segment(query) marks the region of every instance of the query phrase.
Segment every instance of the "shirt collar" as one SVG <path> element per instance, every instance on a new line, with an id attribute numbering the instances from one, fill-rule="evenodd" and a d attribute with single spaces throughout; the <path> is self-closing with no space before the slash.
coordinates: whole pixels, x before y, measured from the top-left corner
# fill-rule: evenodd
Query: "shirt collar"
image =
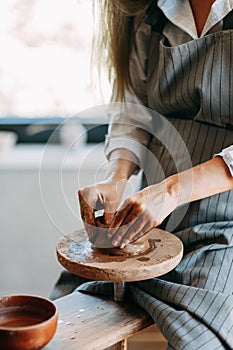
<path id="1" fill-rule="evenodd" d="M 163 11 L 165 15 L 172 23 L 180 28 L 187 33 L 194 39 L 198 38 L 195 22 L 189 0 L 158 0 L 158 7 Z M 204 36 L 212 27 L 223 19 L 233 8 L 233 0 L 216 0 L 213 4 L 209 15 L 205 25 L 202 32 L 200 36 Z"/>

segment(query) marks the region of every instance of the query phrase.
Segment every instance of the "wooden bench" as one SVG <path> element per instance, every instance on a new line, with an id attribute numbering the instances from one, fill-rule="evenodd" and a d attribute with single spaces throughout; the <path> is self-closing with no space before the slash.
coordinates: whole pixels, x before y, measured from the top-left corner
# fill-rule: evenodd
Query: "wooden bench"
<path id="1" fill-rule="evenodd" d="M 101 350 L 106 349 L 148 327 L 153 324 L 153 320 L 140 308 L 136 305 L 129 302 L 118 303 L 103 297 L 90 295 L 79 292 L 75 292 L 67 296 L 58 299 L 55 303 L 58 309 L 59 317 L 57 332 L 52 340 L 43 350 Z M 119 344 L 116 348 L 120 349 Z"/>

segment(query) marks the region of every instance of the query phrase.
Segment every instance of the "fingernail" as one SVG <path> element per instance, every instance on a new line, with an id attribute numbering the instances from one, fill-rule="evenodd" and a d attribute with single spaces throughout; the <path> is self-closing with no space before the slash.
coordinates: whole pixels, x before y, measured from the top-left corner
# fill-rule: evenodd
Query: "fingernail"
<path id="1" fill-rule="evenodd" d="M 122 243 L 120 246 L 120 250 L 121 249 L 125 248 L 126 244 Z"/>
<path id="2" fill-rule="evenodd" d="M 118 246 L 119 242 L 118 244 L 118 240 L 113 240 L 112 243 L 113 246 Z"/>
<path id="3" fill-rule="evenodd" d="M 126 247 L 128 243 L 129 245 L 129 240 L 127 239 L 126 241 L 122 242 L 121 247 L 123 248 L 125 248 L 125 245 Z M 122 246 L 123 246 L 124 247 L 122 247 Z"/>

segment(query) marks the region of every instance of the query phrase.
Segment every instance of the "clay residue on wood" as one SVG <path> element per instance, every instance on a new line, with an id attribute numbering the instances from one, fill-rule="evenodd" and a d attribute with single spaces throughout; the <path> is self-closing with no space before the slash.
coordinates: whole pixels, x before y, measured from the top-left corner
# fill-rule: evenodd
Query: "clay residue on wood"
<path id="1" fill-rule="evenodd" d="M 87 239 L 87 238 L 79 242 L 71 242 L 69 246 L 69 251 L 65 251 L 68 256 L 69 254 L 69 258 L 76 261 L 80 261 L 88 263 L 91 262 L 121 262 L 131 258 L 135 258 L 136 256 L 140 257 L 145 255 L 158 248 L 151 239 L 144 241 L 140 240 L 129 245 L 122 249 L 118 248 L 98 248 L 94 247 L 92 243 Z"/>
<path id="2" fill-rule="evenodd" d="M 93 249 L 97 252 L 101 252 L 103 254 L 107 254 L 113 256 L 113 255 L 120 256 L 135 256 L 149 251 L 150 249 L 150 244 L 148 240 L 148 236 L 145 236 L 132 243 L 129 243 L 126 247 L 122 248 L 117 247 L 107 248 L 102 248 L 98 246 L 93 245 Z"/>
<path id="3" fill-rule="evenodd" d="M 96 252 L 97 253 L 107 254 L 112 256 L 116 255 L 117 256 L 134 256 L 139 255 L 146 252 L 150 249 L 150 244 L 148 240 L 148 235 L 145 235 L 136 241 L 132 243 L 130 243 L 126 246 L 123 248 L 117 247 L 113 247 L 111 239 L 108 238 L 108 225 L 106 225 L 103 221 L 103 217 L 99 217 L 95 220 L 97 221 L 98 231 L 94 241 L 92 241 L 92 247 Z"/>
<path id="4" fill-rule="evenodd" d="M 182 243 L 175 235 L 158 229 L 153 229 L 148 234 L 149 249 L 145 252 L 134 255 L 127 254 L 121 255 L 112 255 L 111 250 L 103 252 L 92 247 L 92 243 L 88 239 L 87 234 L 85 230 L 80 230 L 68 235 L 59 241 L 57 248 L 58 259 L 63 266 L 70 271 L 80 276 L 96 280 L 119 282 L 135 281 L 147 279 L 165 274 L 177 265 L 181 259 L 183 250 Z"/>

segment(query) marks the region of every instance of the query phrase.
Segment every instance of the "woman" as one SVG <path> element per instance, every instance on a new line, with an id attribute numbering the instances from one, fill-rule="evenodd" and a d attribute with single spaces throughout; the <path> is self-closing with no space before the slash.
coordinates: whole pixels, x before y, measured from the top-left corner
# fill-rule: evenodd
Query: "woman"
<path id="1" fill-rule="evenodd" d="M 95 210 L 105 208 L 104 222 L 109 228 L 109 239 L 113 245 L 122 247 L 142 236 L 152 228 L 159 225 L 177 235 L 184 243 L 184 256 L 180 264 L 170 273 L 158 279 L 133 283 L 130 288 L 135 301 L 149 312 L 168 341 L 168 349 L 233 349 L 233 190 L 233 108 L 233 0 L 227 0 L 169 0 L 147 1 L 105 0 L 102 8 L 107 17 L 107 24 L 103 33 L 104 42 L 108 45 L 109 61 L 115 75 L 115 100 L 139 104 L 153 109 L 155 113 L 145 113 L 140 121 L 129 113 L 118 113 L 111 122 L 106 142 L 106 153 L 109 159 L 109 174 L 104 181 L 79 191 L 82 219 L 92 240 L 99 222 L 95 217 Z M 144 188 L 119 206 L 127 180 L 140 166 L 144 166 Z M 190 161 L 182 163 L 184 147 L 178 147 L 182 143 L 190 156 Z M 151 153 L 156 160 L 157 168 L 150 162 Z M 181 143 L 177 144 L 177 134 L 182 138 Z M 92 289 L 94 285 L 88 285 L 85 289 Z M 191 203 L 184 210 L 183 204 Z M 173 148 L 176 157 L 175 162 L 172 152 Z M 171 129 L 168 133 L 166 125 Z M 150 152 L 143 152 L 145 148 Z"/>

